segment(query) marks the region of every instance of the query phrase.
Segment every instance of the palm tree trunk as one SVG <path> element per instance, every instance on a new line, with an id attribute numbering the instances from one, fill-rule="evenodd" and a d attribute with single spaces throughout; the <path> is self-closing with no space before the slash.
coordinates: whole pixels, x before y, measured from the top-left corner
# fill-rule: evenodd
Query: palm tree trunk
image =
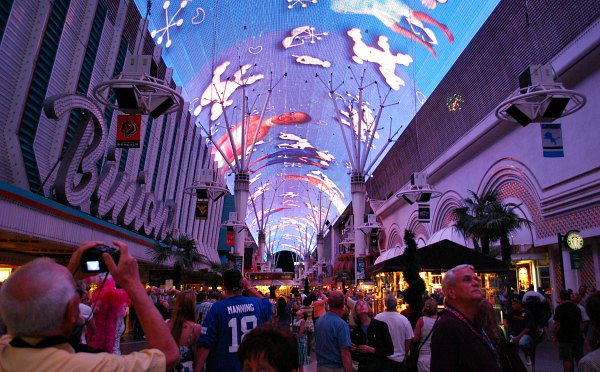
<path id="1" fill-rule="evenodd" d="M 500 240 L 501 246 L 502 260 L 505 262 L 510 263 L 511 261 L 511 248 L 510 241 L 507 235 L 506 233 L 502 234 Z"/>
<path id="2" fill-rule="evenodd" d="M 173 268 L 174 277 L 173 279 L 174 283 L 174 287 L 177 289 L 180 289 L 181 281 L 181 275 L 182 269 L 180 265 L 176 264 L 175 264 Z"/>
<path id="3" fill-rule="evenodd" d="M 488 255 L 490 250 L 490 242 L 488 237 L 486 236 L 485 236 L 481 238 L 482 248 L 481 252 L 485 255 Z"/>
<path id="4" fill-rule="evenodd" d="M 479 242 L 476 238 L 473 238 L 472 241 L 474 246 L 474 250 L 480 253 L 481 253 L 481 248 Z"/>

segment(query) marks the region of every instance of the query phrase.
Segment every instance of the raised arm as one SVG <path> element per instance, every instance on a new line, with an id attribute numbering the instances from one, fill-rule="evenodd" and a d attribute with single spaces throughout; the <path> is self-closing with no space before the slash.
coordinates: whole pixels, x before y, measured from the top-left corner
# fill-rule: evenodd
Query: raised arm
<path id="1" fill-rule="evenodd" d="M 241 284 L 243 290 L 247 290 L 249 295 L 260 299 L 264 298 L 264 296 L 257 291 L 255 287 L 250 286 L 249 281 L 245 278 L 243 278 Z"/>
<path id="2" fill-rule="evenodd" d="M 134 257 L 129 254 L 127 245 L 118 241 L 113 242 L 120 250 L 120 258 L 117 266 L 111 256 L 106 253 L 102 254 L 104 259 L 110 272 L 118 284 L 126 291 L 130 298 L 135 309 L 148 343 L 151 348 L 156 348 L 162 351 L 165 355 L 167 366 L 166 370 L 172 370 L 176 365 L 180 357 L 179 350 L 175 341 L 171 335 L 166 324 L 142 285 L 139 275 L 138 263 Z"/>

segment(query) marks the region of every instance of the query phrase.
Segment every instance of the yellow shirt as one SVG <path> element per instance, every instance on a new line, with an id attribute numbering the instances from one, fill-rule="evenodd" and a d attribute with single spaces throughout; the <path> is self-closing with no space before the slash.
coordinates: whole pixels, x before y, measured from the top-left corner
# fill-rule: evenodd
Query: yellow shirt
<path id="1" fill-rule="evenodd" d="M 109 372 L 126 371 L 166 371 L 166 357 L 159 349 L 148 349 L 122 356 L 106 353 L 75 353 L 74 349 L 67 343 L 60 344 L 50 347 L 37 349 L 33 348 L 20 348 L 12 347 L 9 343 L 12 338 L 9 334 L 0 338 L 0 372 L 26 372 L 43 371 L 48 372 L 55 371 L 66 372 L 70 371 L 77 372 L 105 371 Z"/>

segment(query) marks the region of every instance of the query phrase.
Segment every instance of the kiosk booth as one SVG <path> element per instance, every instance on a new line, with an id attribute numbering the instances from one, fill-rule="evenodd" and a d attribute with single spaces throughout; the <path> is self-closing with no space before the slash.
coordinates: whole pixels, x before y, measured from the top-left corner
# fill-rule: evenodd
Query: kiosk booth
<path id="1" fill-rule="evenodd" d="M 422 270 L 420 275 L 424 280 L 428 294 L 441 293 L 441 284 L 444 273 L 450 269 L 461 264 L 469 264 L 473 266 L 481 279 L 481 286 L 485 291 L 486 297 L 495 305 L 499 305 L 498 297 L 501 285 L 501 275 L 508 273 L 509 265 L 501 261 L 449 240 L 445 239 L 418 249 L 416 255 Z M 399 294 L 407 287 L 403 277 L 403 272 L 406 265 L 406 259 L 404 254 L 383 261 L 371 267 L 366 276 L 374 276 L 376 280 L 376 285 L 378 293 L 392 293 Z M 375 304 L 375 312 L 383 311 L 383 304 L 379 302 Z M 381 299 L 385 296 L 377 296 Z M 406 306 L 402 303 L 401 307 Z"/>

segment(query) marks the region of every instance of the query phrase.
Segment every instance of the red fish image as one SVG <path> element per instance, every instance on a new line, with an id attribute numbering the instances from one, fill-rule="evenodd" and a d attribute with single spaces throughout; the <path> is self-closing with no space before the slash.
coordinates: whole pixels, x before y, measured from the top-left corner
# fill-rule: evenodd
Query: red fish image
<path id="1" fill-rule="evenodd" d="M 301 112 L 287 112 L 264 120 L 263 121 L 259 131 L 259 126 L 260 116 L 256 115 L 249 116 L 249 124 L 246 129 L 248 132 L 246 146 L 248 148 L 254 143 L 259 141 L 267 135 L 272 127 L 276 125 L 286 125 L 301 124 L 309 122 L 311 118 L 308 114 Z M 242 153 L 241 143 L 242 145 L 242 123 L 238 123 L 231 129 L 231 133 L 234 140 L 236 156 L 234 156 L 229 136 L 226 131 L 219 139 L 215 141 L 217 147 L 219 147 L 226 156 L 227 160 L 232 164 L 235 164 L 235 159 L 240 157 Z M 213 154 L 217 153 L 217 149 L 213 149 Z"/>

